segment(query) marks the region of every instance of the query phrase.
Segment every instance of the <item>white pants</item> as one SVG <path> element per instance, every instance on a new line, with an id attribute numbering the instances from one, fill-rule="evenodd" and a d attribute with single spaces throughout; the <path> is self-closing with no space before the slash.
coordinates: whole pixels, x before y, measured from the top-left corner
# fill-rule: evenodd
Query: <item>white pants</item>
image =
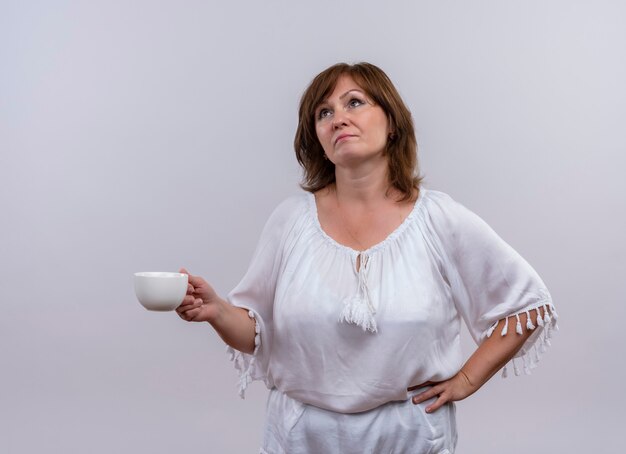
<path id="1" fill-rule="evenodd" d="M 337 413 L 301 403 L 272 388 L 268 398 L 264 437 L 261 454 L 404 454 L 454 454 L 457 439 L 455 405 L 451 402 L 443 406 L 433 413 L 427 414 L 424 409 L 436 399 L 414 405 L 410 398 L 405 401 L 394 401 L 365 412 L 350 414 Z M 426 387 L 409 393 L 411 397 L 427 389 Z"/>

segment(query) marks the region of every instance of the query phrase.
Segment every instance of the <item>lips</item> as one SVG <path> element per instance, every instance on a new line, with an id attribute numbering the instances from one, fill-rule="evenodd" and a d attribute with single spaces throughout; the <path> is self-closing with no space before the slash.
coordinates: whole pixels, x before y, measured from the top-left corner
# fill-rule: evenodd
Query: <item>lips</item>
<path id="1" fill-rule="evenodd" d="M 342 140 L 350 137 L 354 137 L 354 135 L 348 134 L 340 134 L 335 140 L 335 144 L 339 143 Z"/>

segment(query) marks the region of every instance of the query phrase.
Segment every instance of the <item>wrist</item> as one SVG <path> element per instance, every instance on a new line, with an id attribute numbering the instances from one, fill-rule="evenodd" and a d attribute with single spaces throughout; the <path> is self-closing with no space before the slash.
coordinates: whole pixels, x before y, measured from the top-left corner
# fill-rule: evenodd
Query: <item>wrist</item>
<path id="1" fill-rule="evenodd" d="M 211 303 L 212 309 L 207 317 L 207 322 L 216 328 L 224 324 L 224 320 L 228 312 L 232 307 L 229 303 L 222 299 L 218 297 L 216 297 L 214 302 Z"/>
<path id="2" fill-rule="evenodd" d="M 458 373 L 460 380 L 462 380 L 466 387 L 470 390 L 468 394 L 472 394 L 478 390 L 485 382 L 481 380 L 476 375 L 471 373 L 473 372 L 464 366 L 460 369 Z"/>

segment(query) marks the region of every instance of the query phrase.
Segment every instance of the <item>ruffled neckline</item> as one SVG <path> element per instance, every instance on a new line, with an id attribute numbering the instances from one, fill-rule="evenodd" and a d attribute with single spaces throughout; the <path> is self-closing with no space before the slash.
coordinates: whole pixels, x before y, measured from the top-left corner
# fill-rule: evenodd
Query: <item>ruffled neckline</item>
<path id="1" fill-rule="evenodd" d="M 414 206 L 399 226 L 394 229 L 386 238 L 365 250 L 357 250 L 338 242 L 324 231 L 320 224 L 315 196 L 313 193 L 307 193 L 308 203 L 308 212 L 312 220 L 316 230 L 327 243 L 337 248 L 345 251 L 349 253 L 353 256 L 357 256 L 361 254 L 370 255 L 383 249 L 390 243 L 394 241 L 405 231 L 416 216 L 418 211 L 422 204 L 427 191 L 424 187 L 420 187 L 417 200 L 414 202 Z"/>

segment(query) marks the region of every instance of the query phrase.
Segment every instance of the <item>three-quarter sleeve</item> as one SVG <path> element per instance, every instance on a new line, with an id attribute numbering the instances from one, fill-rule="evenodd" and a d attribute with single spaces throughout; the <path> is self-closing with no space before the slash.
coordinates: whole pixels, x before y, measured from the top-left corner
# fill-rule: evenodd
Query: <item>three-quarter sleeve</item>
<path id="1" fill-rule="evenodd" d="M 556 322 L 557 314 L 546 286 L 535 270 L 509 245 L 501 238 L 478 216 L 444 193 L 430 191 L 429 204 L 430 225 L 437 237 L 443 272 L 446 276 L 455 306 L 464 320 L 473 339 L 478 344 L 491 335 L 522 334 L 524 330 L 532 330 L 531 335 L 512 360 L 515 374 L 520 375 L 520 365 L 527 374 L 535 366 L 549 344 L 552 331 L 558 329 Z M 499 333 L 494 331 L 500 320 L 506 320 Z M 526 314 L 526 322 L 521 324 L 520 314 Z M 531 315 L 532 311 L 536 312 L 536 319 L 534 324 Z M 508 375 L 506 365 L 502 376 Z"/>
<path id="2" fill-rule="evenodd" d="M 269 362 L 272 345 L 273 321 L 273 310 L 276 285 L 279 278 L 282 259 L 291 221 L 297 208 L 297 198 L 287 200 L 276 208 L 266 223 L 247 271 L 241 281 L 227 296 L 227 300 L 231 305 L 246 309 L 250 318 L 255 320 L 255 347 L 252 354 L 243 353 L 228 346 L 227 350 L 239 374 L 239 394 L 243 398 L 248 384 L 254 380 L 263 380 L 270 389 L 274 385 L 269 368 Z"/>

